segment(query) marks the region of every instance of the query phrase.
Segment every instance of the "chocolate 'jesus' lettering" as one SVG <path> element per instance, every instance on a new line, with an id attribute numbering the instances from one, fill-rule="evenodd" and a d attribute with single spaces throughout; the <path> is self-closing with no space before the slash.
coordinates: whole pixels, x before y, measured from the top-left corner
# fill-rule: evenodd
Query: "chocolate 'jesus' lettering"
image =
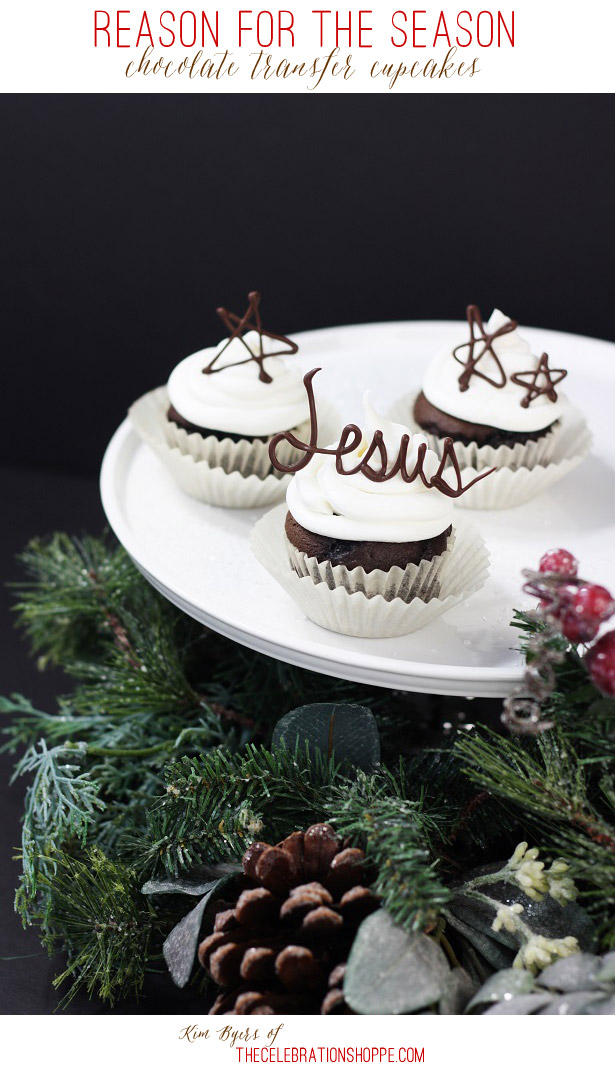
<path id="1" fill-rule="evenodd" d="M 312 382 L 319 368 L 315 368 L 304 376 L 304 383 L 309 402 L 310 424 L 310 438 L 308 443 L 301 441 L 291 432 L 279 433 L 272 438 L 269 447 L 269 456 L 273 466 L 283 473 L 294 474 L 305 468 L 315 455 L 330 455 L 336 457 L 336 470 L 341 475 L 351 475 L 360 473 L 370 480 L 379 483 L 387 481 L 399 474 L 404 482 L 409 484 L 420 479 L 426 488 L 435 488 L 446 496 L 457 498 L 479 481 L 494 471 L 495 467 L 479 475 L 464 486 L 460 468 L 452 438 L 445 438 L 443 453 L 436 472 L 430 479 L 425 473 L 424 464 L 428 446 L 424 441 L 419 445 L 415 465 L 409 470 L 408 461 L 408 449 L 412 439 L 410 434 L 402 434 L 397 456 L 388 471 L 389 459 L 382 431 L 376 430 L 368 447 L 357 464 L 348 469 L 344 469 L 344 458 L 356 452 L 363 439 L 362 430 L 354 424 L 348 424 L 343 428 L 337 448 L 323 448 L 317 446 L 318 432 L 318 422 Z M 277 445 L 283 441 L 305 454 L 298 462 L 291 464 L 281 463 L 276 456 Z M 447 466 L 452 467 L 456 484 L 452 485 L 442 476 Z M 371 460 L 378 454 L 380 466 L 372 466 Z"/>

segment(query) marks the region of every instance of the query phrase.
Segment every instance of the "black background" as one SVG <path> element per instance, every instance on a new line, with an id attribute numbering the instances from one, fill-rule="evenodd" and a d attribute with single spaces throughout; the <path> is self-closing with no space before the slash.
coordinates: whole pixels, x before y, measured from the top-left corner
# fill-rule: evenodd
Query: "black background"
<path id="1" fill-rule="evenodd" d="M 215 306 L 242 310 L 247 290 L 261 289 L 265 323 L 275 331 L 292 332 L 342 323 L 419 318 L 461 318 L 467 302 L 477 302 L 488 313 L 495 304 L 523 323 L 612 338 L 612 178 L 615 161 L 611 98 L 591 96 L 330 96 L 309 94 L 288 96 L 5 96 L 0 99 L 2 398 L 0 497 L 3 508 L 0 548 L 3 578 L 19 577 L 13 554 L 35 533 L 102 529 L 96 477 L 104 447 L 132 399 L 165 380 L 178 359 L 222 336 Z M 22 933 L 10 906 L 19 866 L 10 862 L 11 848 L 18 844 L 22 786 L 7 790 L 11 759 L 0 758 L 1 878 L 0 1012 L 48 1012 L 55 1006 L 51 968 L 33 933 Z M 43 707 L 64 687 L 56 675 L 39 676 L 10 625 L 10 595 L 0 594 L 0 694 L 19 690 Z M 160 976 L 150 982 L 143 1011 L 186 1011 L 186 1000 Z M 102 1006 L 80 1000 L 71 1011 L 102 1011 Z"/>
<path id="2" fill-rule="evenodd" d="M 260 289 L 267 326 L 285 333 L 341 323 L 420 318 L 462 318 L 467 302 L 477 302 L 488 314 L 496 304 L 520 322 L 605 337 L 612 336 L 612 181 L 615 158 L 611 98 L 591 96 L 326 96 L 308 93 L 290 96 L 21 96 L 2 100 L 2 143 L 5 166 L 2 233 L 3 380 L 11 385 L 3 410 L 3 460 L 95 474 L 106 442 L 133 398 L 165 380 L 179 358 L 222 337 L 216 305 L 242 310 L 248 289 Z"/>

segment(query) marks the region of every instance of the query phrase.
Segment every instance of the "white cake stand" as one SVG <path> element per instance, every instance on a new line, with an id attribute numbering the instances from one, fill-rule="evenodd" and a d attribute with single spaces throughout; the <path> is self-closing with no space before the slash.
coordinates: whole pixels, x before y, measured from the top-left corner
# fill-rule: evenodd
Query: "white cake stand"
<path id="1" fill-rule="evenodd" d="M 521 591 L 521 568 L 536 565 L 541 554 L 554 545 L 567 547 L 579 557 L 583 576 L 615 589 L 615 345 L 603 341 L 530 328 L 523 333 L 536 351 L 547 350 L 555 366 L 568 368 L 567 394 L 587 416 L 594 435 L 593 455 L 552 489 L 529 503 L 507 511 L 469 513 L 487 541 L 491 556 L 491 577 L 481 591 L 424 630 L 400 638 L 373 640 L 338 636 L 311 623 L 251 554 L 248 535 L 259 513 L 210 507 L 184 496 L 151 450 L 141 443 L 126 420 L 108 445 L 101 471 L 101 499 L 111 527 L 143 575 L 172 602 L 199 621 L 242 644 L 282 660 L 332 676 L 404 690 L 466 696 L 501 697 L 521 680 L 522 668 L 516 633 L 509 625 L 513 608 L 531 604 Z M 320 364 L 319 391 L 338 402 L 344 422 L 361 422 L 361 397 L 365 387 L 372 387 L 375 406 L 384 413 L 397 398 L 419 384 L 423 367 L 439 346 L 462 339 L 465 325 L 449 322 L 401 322 L 326 329 L 295 336 L 301 347 L 297 362 L 304 371 Z"/>

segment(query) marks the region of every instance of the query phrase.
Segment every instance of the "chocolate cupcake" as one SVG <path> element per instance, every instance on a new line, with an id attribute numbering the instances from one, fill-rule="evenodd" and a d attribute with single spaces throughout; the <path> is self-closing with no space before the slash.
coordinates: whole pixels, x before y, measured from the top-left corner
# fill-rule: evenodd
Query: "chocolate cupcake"
<path id="1" fill-rule="evenodd" d="M 512 448 L 518 444 L 523 445 L 531 441 L 536 441 L 553 430 L 554 423 L 535 431 L 524 432 L 504 430 L 487 424 L 466 421 L 441 410 L 430 403 L 422 390 L 416 398 L 413 409 L 413 417 L 416 424 L 424 431 L 438 438 L 450 437 L 456 442 L 468 447 L 475 443 L 479 447 L 498 448 L 504 446 Z"/>
<path id="2" fill-rule="evenodd" d="M 308 429 L 309 410 L 299 369 L 287 359 L 299 349 L 289 338 L 263 330 L 260 314 L 260 293 L 251 291 L 246 312 L 240 317 L 220 307 L 217 312 L 230 334 L 217 347 L 204 349 L 188 356 L 173 369 L 166 387 L 147 394 L 128 411 L 139 435 L 152 446 L 184 490 L 198 499 L 228 507 L 255 507 L 281 498 L 286 484 L 269 460 L 268 445 L 273 435 L 284 431 L 301 438 Z M 286 459 L 297 458 L 291 443 L 286 445 Z"/>
<path id="3" fill-rule="evenodd" d="M 426 600 L 439 595 L 437 569 L 452 540 L 454 500 L 434 486 L 425 484 L 438 472 L 440 461 L 427 447 L 426 438 L 420 435 L 411 436 L 406 428 L 384 420 L 377 414 L 366 396 L 364 401 L 365 417 L 361 438 L 355 437 L 354 450 L 340 455 L 315 454 L 307 466 L 296 473 L 287 490 L 285 530 L 291 561 L 298 574 L 309 574 L 309 561 L 315 561 L 326 575 L 336 575 L 347 590 L 367 586 L 390 597 L 402 588 L 406 598 L 419 597 Z M 400 451 L 404 457 L 403 467 L 407 476 L 417 471 L 414 481 L 404 481 L 400 468 L 389 478 L 384 477 L 400 458 Z M 372 443 L 384 446 L 384 456 L 378 448 L 368 455 Z"/>
<path id="4" fill-rule="evenodd" d="M 172 371 L 167 386 L 169 401 L 166 418 L 175 428 L 193 438 L 188 446 L 185 437 L 178 437 L 178 447 L 211 461 L 212 445 L 204 446 L 207 441 L 229 442 L 219 462 L 227 471 L 238 469 L 243 473 L 261 472 L 263 463 L 268 464 L 266 445 L 271 436 L 282 431 L 299 433 L 308 416 L 301 375 L 297 367 L 287 362 L 284 356 L 296 354 L 298 345 L 286 337 L 265 331 L 261 321 L 259 292 L 250 292 L 248 309 L 241 318 L 221 307 L 216 311 L 230 333 L 217 347 L 203 349 L 182 360 Z M 250 464 L 246 466 L 246 452 L 233 451 L 230 446 L 243 444 L 254 447 Z"/>
<path id="5" fill-rule="evenodd" d="M 304 378 L 310 399 L 311 437 L 301 447 L 305 455 L 296 464 L 283 464 L 276 454 L 285 437 L 274 437 L 269 448 L 272 461 L 282 472 L 294 474 L 287 491 L 285 517 L 270 512 L 274 526 L 283 533 L 283 562 L 276 563 L 272 556 L 280 554 L 279 537 L 267 531 L 269 516 L 255 527 L 255 553 L 292 593 L 312 620 L 346 634 L 386 636 L 406 633 L 415 629 L 480 586 L 486 574 L 485 548 L 479 536 L 467 526 L 460 529 L 454 521 L 454 501 L 466 491 L 450 440 L 441 458 L 428 448 L 426 437 L 379 417 L 366 396 L 363 431 L 356 425 L 345 426 L 337 443 L 327 448 L 316 447 L 316 410 L 310 388 L 314 370 Z M 306 584 L 297 589 L 288 574 Z"/>
<path id="6" fill-rule="evenodd" d="M 289 543 L 307 557 L 315 557 L 319 563 L 330 562 L 332 567 L 343 566 L 349 570 L 360 567 L 367 572 L 374 570 L 388 571 L 395 566 L 404 569 L 409 565 L 419 565 L 422 560 L 432 560 L 446 551 L 452 528 L 452 524 L 439 535 L 422 540 L 392 542 L 388 541 L 350 541 L 315 533 L 302 526 L 289 511 L 286 516 L 285 531 Z"/>
<path id="7" fill-rule="evenodd" d="M 540 461 L 548 447 L 545 438 L 555 430 L 568 401 L 555 388 L 566 375 L 566 370 L 549 368 L 548 355 L 535 356 L 529 345 L 517 332 L 517 323 L 495 309 L 487 323 L 483 324 L 479 307 L 469 305 L 467 312 L 469 338 L 439 353 L 428 366 L 423 378 L 422 389 L 414 401 L 413 420 L 420 429 L 437 438 L 451 437 L 456 445 L 465 446 L 464 461 L 470 464 L 480 463 L 479 448 L 511 449 L 507 464 L 512 467 L 521 466 L 531 457 L 532 464 Z"/>
<path id="8" fill-rule="evenodd" d="M 431 448 L 440 452 L 446 438 L 451 438 L 464 476 L 470 478 L 493 466 L 497 468 L 495 480 L 472 489 L 464 500 L 464 507 L 488 509 L 506 508 L 527 501 L 574 468 L 586 455 L 592 442 L 582 417 L 558 388 L 568 372 L 552 364 L 547 353 L 533 354 L 529 344 L 518 334 L 517 324 L 496 309 L 484 325 L 478 306 L 467 307 L 467 334 L 460 333 L 458 342 L 441 350 L 427 366 L 420 391 L 398 402 L 392 412 L 393 418 L 410 421 L 414 429 L 427 435 Z"/>

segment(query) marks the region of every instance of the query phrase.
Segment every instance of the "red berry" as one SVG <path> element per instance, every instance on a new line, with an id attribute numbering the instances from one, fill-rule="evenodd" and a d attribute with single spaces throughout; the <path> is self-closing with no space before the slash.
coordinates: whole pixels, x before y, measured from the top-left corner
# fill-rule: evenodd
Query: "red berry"
<path id="1" fill-rule="evenodd" d="M 579 618 L 601 621 L 609 618 L 615 611 L 615 603 L 611 594 L 605 587 L 595 584 L 586 584 L 579 587 L 572 600 L 571 609 Z"/>
<path id="2" fill-rule="evenodd" d="M 603 693 L 610 696 L 615 696 L 615 631 L 609 631 L 600 638 L 588 651 L 585 659 L 590 676 L 596 687 Z"/>
<path id="3" fill-rule="evenodd" d="M 560 625 L 563 635 L 571 642 L 577 644 L 591 641 L 597 635 L 600 625 L 600 620 L 592 619 L 586 619 L 578 616 L 573 612 L 568 611 L 563 614 L 560 619 Z"/>
<path id="4" fill-rule="evenodd" d="M 567 550 L 559 548 L 550 550 L 543 555 L 539 564 L 539 570 L 541 573 L 552 572 L 563 575 L 570 576 L 576 576 L 578 569 L 578 562 L 574 556 Z"/>

